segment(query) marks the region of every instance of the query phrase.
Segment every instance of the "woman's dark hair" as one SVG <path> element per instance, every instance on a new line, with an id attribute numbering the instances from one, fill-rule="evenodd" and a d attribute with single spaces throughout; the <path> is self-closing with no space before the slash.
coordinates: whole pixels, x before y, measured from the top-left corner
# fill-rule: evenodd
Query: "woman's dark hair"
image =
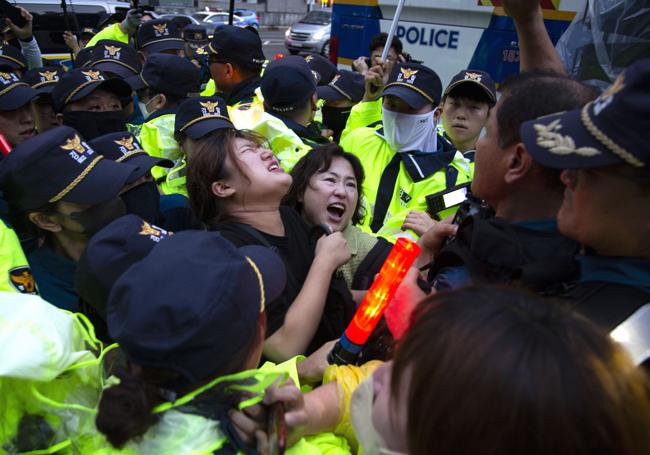
<path id="1" fill-rule="evenodd" d="M 598 326 L 565 307 L 513 289 L 478 287 L 436 295 L 423 301 L 415 311 L 411 328 L 396 352 L 391 381 L 391 400 L 407 400 L 407 441 L 410 455 L 467 453 L 496 454 L 581 454 L 606 453 L 629 454 L 650 453 L 650 405 L 648 379 L 640 368 L 635 368 L 629 356 Z M 400 384 L 408 383 L 408 395 L 400 397 Z"/>
<path id="2" fill-rule="evenodd" d="M 372 38 L 369 47 L 370 54 L 379 47 L 385 47 L 388 36 L 388 33 L 382 32 Z M 390 47 L 392 47 L 398 55 L 402 53 L 403 49 L 403 45 L 401 41 L 398 37 L 394 36 Z"/>
<path id="3" fill-rule="evenodd" d="M 331 165 L 334 158 L 340 157 L 348 161 L 352 167 L 356 182 L 359 195 L 352 219 L 352 223 L 356 224 L 360 222 L 363 217 L 363 213 L 361 201 L 361 187 L 365 178 L 363 168 L 359 159 L 354 155 L 345 151 L 338 145 L 334 143 L 330 143 L 322 146 L 316 147 L 300 159 L 291 171 L 293 182 L 288 192 L 283 201 L 284 204 L 294 208 L 299 212 L 302 212 L 302 203 L 300 202 L 313 175 L 327 171 Z"/>
<path id="4" fill-rule="evenodd" d="M 187 384 L 187 380 L 177 372 L 170 370 L 140 367 L 137 374 L 126 370 L 117 371 L 117 375 L 120 379 L 120 383 L 104 390 L 99 403 L 96 424 L 98 430 L 105 435 L 110 444 L 116 448 L 121 448 L 131 440 L 145 434 L 151 426 L 158 422 L 162 414 L 155 414 L 151 411 L 158 405 L 169 400 L 164 396 L 166 390 L 173 390 L 178 396 L 182 396 L 218 377 L 235 373 L 243 370 L 250 355 L 257 346 L 263 342 L 266 331 L 266 313 L 262 312 L 254 334 L 250 339 L 231 360 L 228 365 L 220 365 L 210 377 L 197 384 Z"/>
<path id="5" fill-rule="evenodd" d="M 263 144 L 263 139 L 255 133 L 233 129 L 221 129 L 196 141 L 192 149 L 191 157 L 188 157 L 187 172 L 187 188 L 191 207 L 201 221 L 210 226 L 226 219 L 227 215 L 223 209 L 223 200 L 212 193 L 212 182 L 231 177 L 232 170 L 226 166 L 226 158 L 230 155 L 233 166 L 245 177 L 234 155 L 236 139 L 246 139 L 259 145 Z"/>

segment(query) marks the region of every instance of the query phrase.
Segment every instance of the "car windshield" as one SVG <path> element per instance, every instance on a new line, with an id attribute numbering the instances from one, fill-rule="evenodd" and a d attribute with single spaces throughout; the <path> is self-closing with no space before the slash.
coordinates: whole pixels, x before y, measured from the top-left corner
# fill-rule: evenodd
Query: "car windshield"
<path id="1" fill-rule="evenodd" d="M 309 24 L 322 25 L 326 25 L 331 23 L 331 12 L 327 11 L 310 11 L 304 18 L 299 21 L 302 23 Z"/>
<path id="2" fill-rule="evenodd" d="M 221 22 L 228 22 L 228 14 L 217 14 L 219 15 L 215 15 L 208 17 L 210 18 L 205 19 L 206 22 L 214 23 Z"/>

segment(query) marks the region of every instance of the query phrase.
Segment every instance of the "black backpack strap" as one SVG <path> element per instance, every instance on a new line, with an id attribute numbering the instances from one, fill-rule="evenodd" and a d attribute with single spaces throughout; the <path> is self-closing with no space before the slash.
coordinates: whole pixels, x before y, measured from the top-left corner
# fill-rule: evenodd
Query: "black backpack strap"
<path id="1" fill-rule="evenodd" d="M 384 239 L 379 237 L 377 242 L 358 266 L 353 278 L 351 288 L 357 290 L 365 290 L 370 288 L 376 274 L 378 273 L 389 254 L 392 248 L 392 244 Z"/>

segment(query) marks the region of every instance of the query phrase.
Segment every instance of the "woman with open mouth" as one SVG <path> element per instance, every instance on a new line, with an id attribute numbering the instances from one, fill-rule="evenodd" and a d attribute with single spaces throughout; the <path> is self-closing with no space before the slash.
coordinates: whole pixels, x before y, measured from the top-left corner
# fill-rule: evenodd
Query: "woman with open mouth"
<path id="1" fill-rule="evenodd" d="M 325 226 L 333 232 L 341 231 L 346 240 L 352 256 L 350 260 L 339 268 L 349 288 L 355 290 L 364 290 L 368 289 L 390 251 L 392 244 L 384 239 L 367 233 L 355 226 L 363 217 L 363 209 L 359 193 L 364 177 L 362 165 L 357 157 L 345 151 L 336 144 L 329 144 L 315 148 L 301 159 L 292 170 L 293 182 L 284 202 L 298 211 L 306 222 L 313 226 Z"/>
<path id="2" fill-rule="evenodd" d="M 280 362 L 301 354 L 309 354 L 330 340 L 339 338 L 354 314 L 355 305 L 344 281 L 333 275 L 335 271 L 350 259 L 350 253 L 343 235 L 338 232 L 315 239 L 312 235 L 309 227 L 295 210 L 280 205 L 291 185 L 292 179 L 280 166 L 278 159 L 263 145 L 263 139 L 253 133 L 224 128 L 196 142 L 188 164 L 187 187 L 192 208 L 209 229 L 216 230 L 238 247 L 253 244 L 268 246 L 283 258 L 287 272 L 287 285 L 281 296 L 267 305 L 268 324 L 263 354 L 269 360 Z M 339 204 L 335 210 L 339 217 L 345 214 L 345 204 Z"/>

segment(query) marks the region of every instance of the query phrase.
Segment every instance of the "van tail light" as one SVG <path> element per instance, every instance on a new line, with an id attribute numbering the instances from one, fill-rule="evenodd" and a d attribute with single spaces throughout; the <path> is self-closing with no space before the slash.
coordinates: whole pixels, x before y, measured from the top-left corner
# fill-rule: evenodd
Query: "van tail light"
<path id="1" fill-rule="evenodd" d="M 336 36 L 332 36 L 330 39 L 330 53 L 329 58 L 331 62 L 335 65 L 337 65 L 338 58 L 339 38 Z"/>

